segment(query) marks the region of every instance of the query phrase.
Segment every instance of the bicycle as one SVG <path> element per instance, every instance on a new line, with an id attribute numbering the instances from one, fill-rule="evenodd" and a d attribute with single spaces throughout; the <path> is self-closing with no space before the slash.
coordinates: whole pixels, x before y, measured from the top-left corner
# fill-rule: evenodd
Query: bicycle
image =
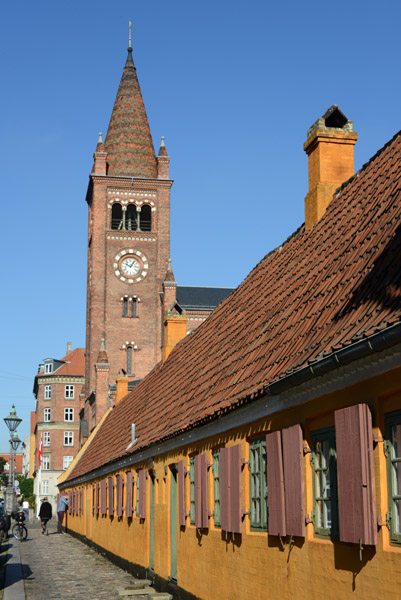
<path id="1" fill-rule="evenodd" d="M 26 527 L 23 523 L 25 519 L 25 515 L 24 515 L 23 511 L 19 511 L 12 516 L 18 521 L 12 528 L 12 533 L 15 539 L 19 541 L 23 541 L 27 538 L 28 532 Z"/>

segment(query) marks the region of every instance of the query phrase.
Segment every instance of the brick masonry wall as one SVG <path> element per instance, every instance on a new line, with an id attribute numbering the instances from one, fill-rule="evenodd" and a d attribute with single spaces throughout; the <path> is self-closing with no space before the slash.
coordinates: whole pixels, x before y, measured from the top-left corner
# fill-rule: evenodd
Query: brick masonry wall
<path id="1" fill-rule="evenodd" d="M 144 377 L 161 358 L 162 330 L 160 294 L 170 252 L 170 191 L 171 181 L 147 180 L 124 178 L 111 180 L 104 177 L 94 177 L 89 213 L 88 240 L 88 281 L 87 302 L 86 391 L 88 395 L 95 389 L 95 365 L 100 348 L 101 338 L 105 338 L 106 350 L 110 366 L 110 384 L 114 383 L 117 375 L 121 368 L 127 369 L 126 347 L 131 344 L 134 348 L 133 353 L 132 376 Z M 132 199 L 137 205 L 150 204 L 152 208 L 152 232 L 119 231 L 111 229 L 111 205 L 118 200 L 125 207 Z M 146 276 L 138 282 L 130 283 L 117 277 L 114 266 L 117 254 L 130 249 L 139 253 L 148 264 Z M 123 316 L 123 304 L 121 297 L 137 297 L 137 318 L 127 318 Z M 104 412 L 103 408 L 95 413 L 97 423 Z M 86 418 L 89 412 L 85 409 Z"/>

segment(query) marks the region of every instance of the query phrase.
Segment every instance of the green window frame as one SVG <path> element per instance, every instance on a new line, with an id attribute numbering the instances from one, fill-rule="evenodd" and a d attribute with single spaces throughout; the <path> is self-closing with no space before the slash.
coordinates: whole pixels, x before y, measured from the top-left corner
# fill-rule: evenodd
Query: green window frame
<path id="1" fill-rule="evenodd" d="M 334 539 L 338 539 L 338 505 L 337 482 L 337 459 L 336 448 L 335 427 L 330 427 L 311 432 L 312 448 L 311 457 L 313 488 L 313 506 L 312 517 L 314 528 L 314 535 L 318 537 Z"/>
<path id="2" fill-rule="evenodd" d="M 213 474 L 214 505 L 214 509 L 213 513 L 214 523 L 215 527 L 221 527 L 221 516 L 220 493 L 220 450 L 215 450 L 213 453 L 213 464 L 212 468 Z"/>
<path id="3" fill-rule="evenodd" d="M 195 457 L 190 457 L 189 478 L 190 476 L 190 524 L 195 526 Z"/>
<path id="4" fill-rule="evenodd" d="M 249 487 L 250 493 L 250 522 L 251 530 L 256 531 L 267 531 L 268 527 L 268 500 L 267 477 L 267 470 L 266 441 L 264 437 L 256 440 L 251 441 L 249 445 L 249 469 L 250 483 Z"/>
<path id="5" fill-rule="evenodd" d="M 139 492 L 140 488 L 139 479 L 139 472 L 137 472 L 136 485 L 136 516 L 138 516 L 139 512 Z"/>
<path id="6" fill-rule="evenodd" d="M 384 447 L 387 460 L 388 496 L 388 501 L 387 524 L 389 528 L 390 538 L 391 543 L 396 544 L 401 544 L 401 411 L 394 411 L 385 415 L 385 435 L 386 437 Z"/>

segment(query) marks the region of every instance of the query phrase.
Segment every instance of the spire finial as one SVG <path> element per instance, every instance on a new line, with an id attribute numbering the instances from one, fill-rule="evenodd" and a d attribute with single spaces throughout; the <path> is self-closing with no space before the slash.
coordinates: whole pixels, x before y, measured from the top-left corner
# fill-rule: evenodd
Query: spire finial
<path id="1" fill-rule="evenodd" d="M 131 21 L 129 21 L 129 48 L 132 48 L 131 41 Z"/>

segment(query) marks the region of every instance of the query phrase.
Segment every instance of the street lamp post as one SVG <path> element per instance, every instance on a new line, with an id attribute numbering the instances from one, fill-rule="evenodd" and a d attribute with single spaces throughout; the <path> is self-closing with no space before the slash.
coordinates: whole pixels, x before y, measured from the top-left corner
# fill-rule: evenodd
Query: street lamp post
<path id="1" fill-rule="evenodd" d="M 10 514 L 16 510 L 16 495 L 14 483 L 15 479 L 13 454 L 17 449 L 21 441 L 18 437 L 16 430 L 22 420 L 16 414 L 15 406 L 13 405 L 8 417 L 4 418 L 4 420 L 10 432 L 11 437 L 10 440 L 10 449 L 9 472 L 9 479 L 5 495 L 5 510 L 7 514 Z"/>

